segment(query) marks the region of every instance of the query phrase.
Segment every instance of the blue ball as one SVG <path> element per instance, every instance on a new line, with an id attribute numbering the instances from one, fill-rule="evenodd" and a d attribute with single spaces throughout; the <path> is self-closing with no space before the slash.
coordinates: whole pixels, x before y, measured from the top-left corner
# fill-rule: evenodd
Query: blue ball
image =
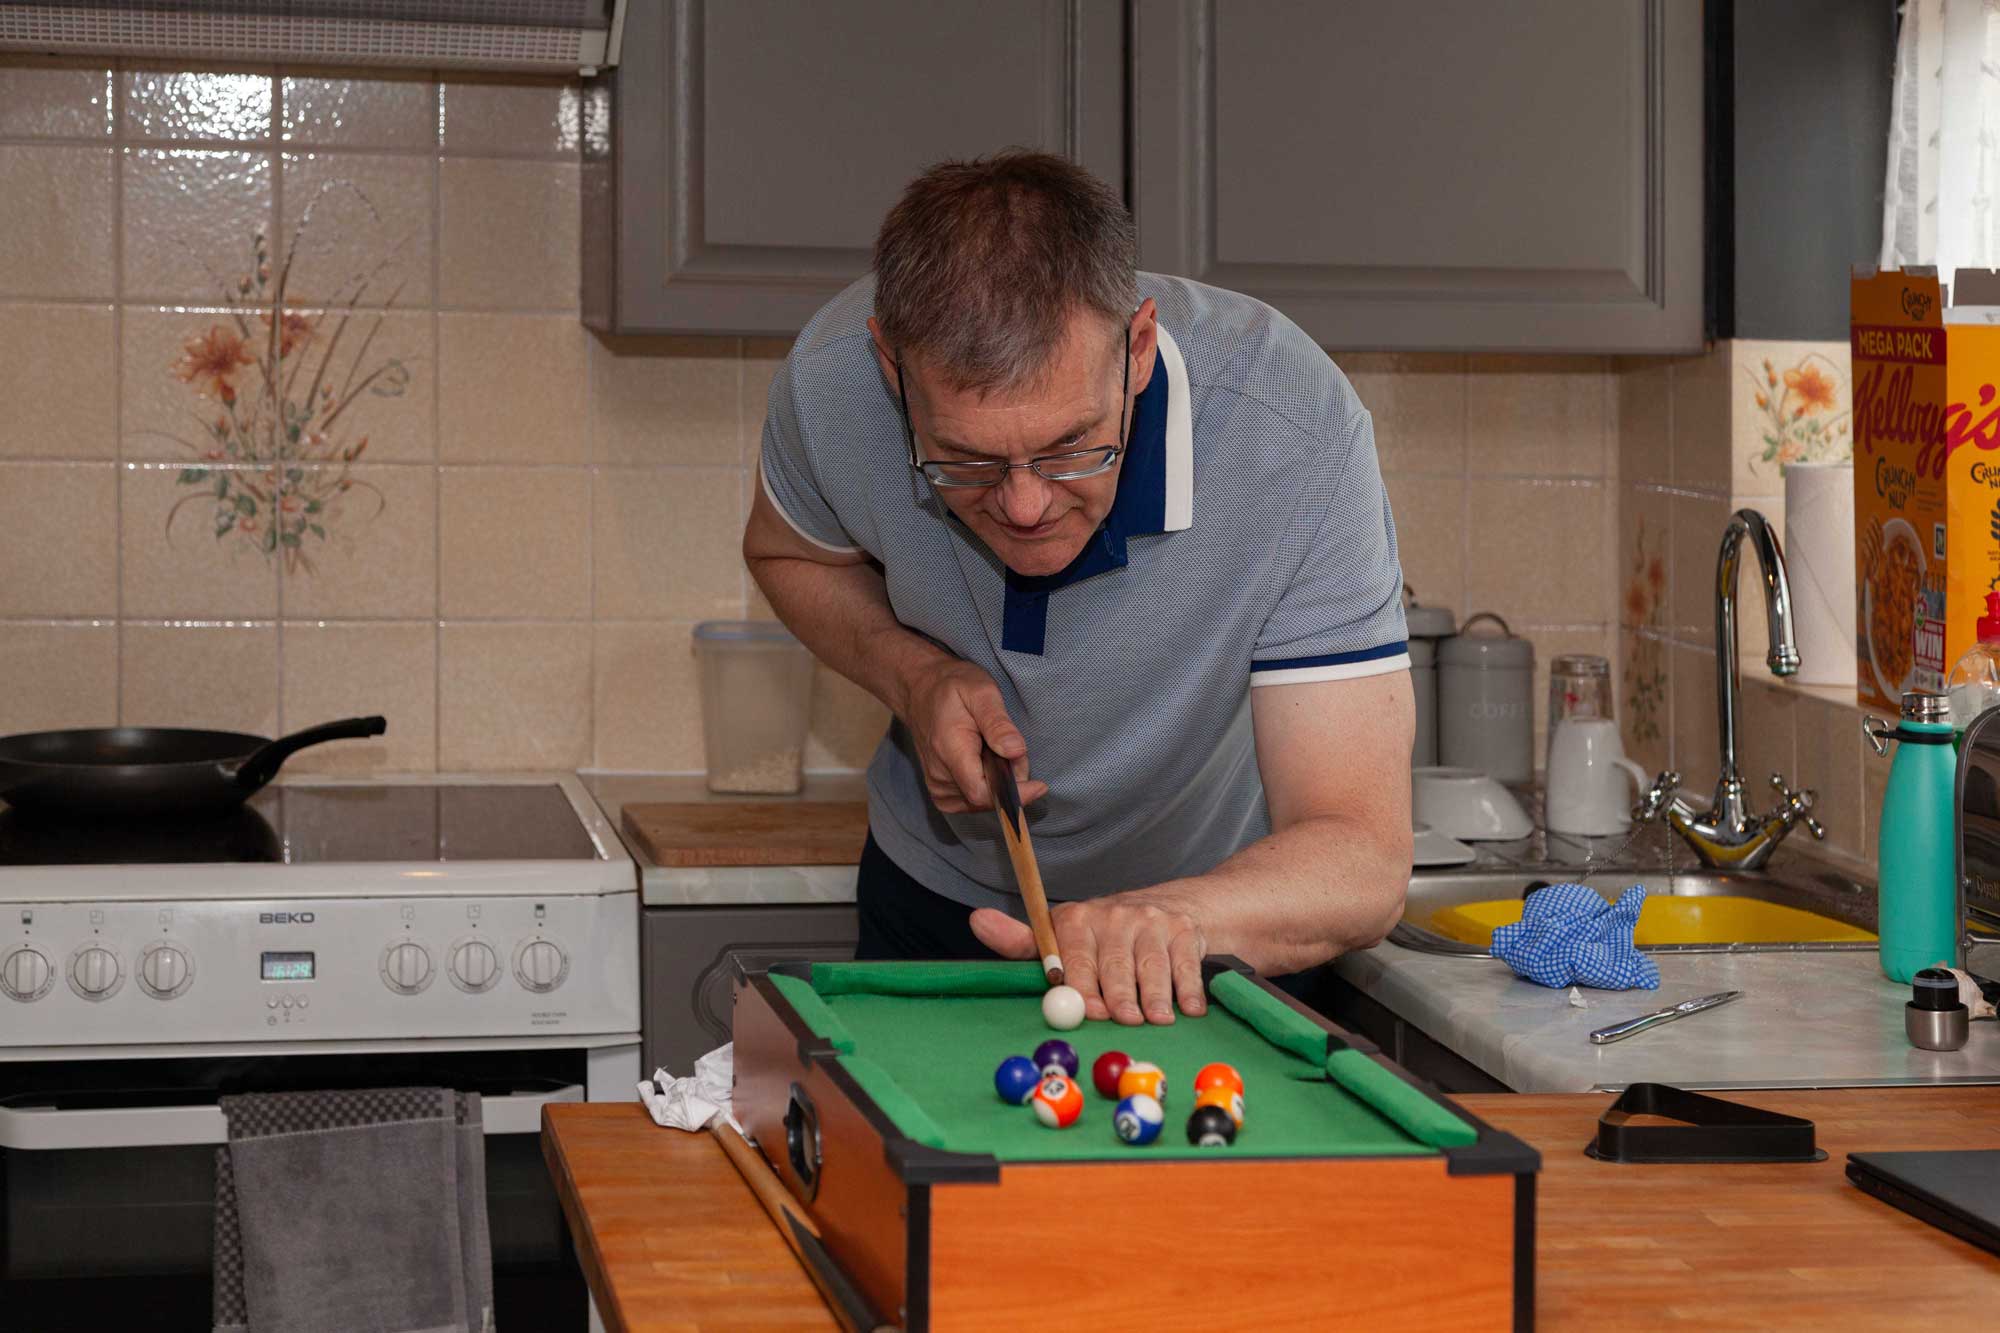
<path id="1" fill-rule="evenodd" d="M 1157 1099 L 1142 1093 L 1124 1099 L 1118 1103 L 1113 1116 L 1114 1131 L 1121 1140 L 1130 1145 L 1143 1146 L 1152 1142 L 1160 1135 L 1164 1121 L 1163 1108 Z"/>
<path id="2" fill-rule="evenodd" d="M 1034 1050 L 1033 1061 L 1035 1067 L 1045 1075 L 1058 1071 L 1073 1082 L 1079 1073 L 1080 1061 L 1077 1053 L 1069 1042 L 1059 1039 L 1051 1039 L 1042 1043 Z"/>
<path id="3" fill-rule="evenodd" d="M 994 1080 L 996 1091 L 1002 1101 L 1016 1105 L 1025 1105 L 1031 1098 L 1042 1078 L 1037 1065 L 1026 1057 L 1015 1055 L 1004 1059 L 995 1071 Z"/>

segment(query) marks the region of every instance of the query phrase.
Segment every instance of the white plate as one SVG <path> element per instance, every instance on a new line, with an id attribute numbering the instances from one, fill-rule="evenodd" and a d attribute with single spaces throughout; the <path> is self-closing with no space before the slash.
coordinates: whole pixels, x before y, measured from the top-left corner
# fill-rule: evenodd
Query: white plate
<path id="1" fill-rule="evenodd" d="M 1476 853 L 1473 848 L 1425 825 L 1417 824 L 1413 830 L 1413 865 L 1417 867 L 1435 867 L 1467 864 L 1476 858 Z"/>

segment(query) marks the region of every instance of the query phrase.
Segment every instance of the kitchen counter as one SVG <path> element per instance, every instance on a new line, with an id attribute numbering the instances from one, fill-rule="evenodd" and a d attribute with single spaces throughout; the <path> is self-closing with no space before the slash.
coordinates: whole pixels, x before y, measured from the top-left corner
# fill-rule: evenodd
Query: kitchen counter
<path id="1" fill-rule="evenodd" d="M 1974 1022 L 1967 1046 L 1956 1052 L 1928 1052 L 1911 1047 L 1904 1034 L 1902 1009 L 1910 990 L 1883 977 L 1873 951 L 1652 955 L 1662 974 L 1658 991 L 1579 991 L 1585 1007 L 1573 1007 L 1567 990 L 1552 990 L 1518 978 L 1498 959 L 1437 956 L 1387 943 L 1338 960 L 1334 968 L 1343 979 L 1430 1037 L 1516 1092 L 1574 1092 L 1651 1080 L 1701 1088 L 1799 1087 L 2000 1082 L 2000 1021 Z M 1742 989 L 1743 998 L 1604 1047 L 1589 1044 L 1589 1031 L 1681 1000 L 1730 989 Z M 2000 947 L 1988 946 L 1974 952 L 1971 969 L 1991 977 L 2000 967 Z"/>
<path id="2" fill-rule="evenodd" d="M 651 907 L 668 907 L 852 903 L 855 899 L 856 867 L 846 866 L 664 867 L 656 865 L 627 838 L 627 845 L 640 869 L 642 903 Z M 709 793 L 703 774 L 680 775 L 585 773 L 579 775 L 614 827 L 620 827 L 623 806 L 643 802 L 866 801 L 865 777 L 860 773 L 807 775 L 803 791 L 793 795 L 764 797 Z"/>
<path id="3" fill-rule="evenodd" d="M 1771 1091 L 1740 1100 L 1814 1121 L 1827 1161 L 1813 1164 L 1632 1166 L 1598 1162 L 1582 1154 L 1608 1097 L 1479 1095 L 1457 1098 L 1463 1108 L 1539 1148 L 1544 1158 L 1537 1188 L 1537 1327 L 1544 1330 L 1905 1327 L 1934 1319 L 1941 1328 L 1987 1326 L 2000 1302 L 2000 1259 L 1867 1197 L 1844 1179 L 1845 1156 L 1852 1151 L 2000 1148 L 2000 1088 Z M 609 1333 L 687 1333 L 748 1327 L 832 1330 L 837 1324 L 750 1191 L 710 1135 L 659 1129 L 636 1104 L 571 1104 L 544 1110 L 543 1147 L 586 1275 Z M 996 1311 L 996 1321 L 1019 1322 L 1019 1311 Z M 1227 1325 L 1226 1304 L 1208 1313 Z"/>

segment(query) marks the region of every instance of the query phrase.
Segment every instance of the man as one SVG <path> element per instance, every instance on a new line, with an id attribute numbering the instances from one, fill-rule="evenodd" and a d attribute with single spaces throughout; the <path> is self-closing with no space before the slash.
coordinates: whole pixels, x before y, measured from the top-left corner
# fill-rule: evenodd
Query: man
<path id="1" fill-rule="evenodd" d="M 1410 867 L 1409 760 L 1414 728 L 1398 559 L 1367 412 L 1324 353 L 1277 312 L 1245 296 L 1135 270 L 1132 220 L 1114 193 L 1064 158 L 1013 152 L 934 168 L 912 183 L 880 228 L 873 274 L 836 297 L 804 330 L 770 393 L 758 489 L 743 546 L 750 570 L 779 616 L 821 660 L 883 700 L 897 719 L 868 769 L 870 832 L 857 887 L 862 957 L 1036 957 L 982 774 L 982 745 L 1010 761 L 1022 786 L 1064 963 L 1092 1018 L 1161 1023 L 1203 1012 L 1202 956 L 1233 953 L 1267 974 L 1285 975 L 1378 941 L 1399 918 Z"/>

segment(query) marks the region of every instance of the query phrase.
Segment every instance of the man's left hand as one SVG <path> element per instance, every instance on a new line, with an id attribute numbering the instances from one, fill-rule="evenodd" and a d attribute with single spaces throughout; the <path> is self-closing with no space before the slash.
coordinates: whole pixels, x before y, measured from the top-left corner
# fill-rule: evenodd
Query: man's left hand
<path id="1" fill-rule="evenodd" d="M 1182 899 L 1163 886 L 1054 906 L 1052 916 L 1067 983 L 1083 994 L 1087 1018 L 1131 1025 L 1173 1023 L 1176 1009 L 1192 1017 L 1205 1013 L 1206 1003 L 1201 966 L 1208 945 L 1201 926 Z M 977 938 L 1002 957 L 1021 961 L 1040 958 L 1030 926 L 994 908 L 974 911 L 969 922 Z"/>

